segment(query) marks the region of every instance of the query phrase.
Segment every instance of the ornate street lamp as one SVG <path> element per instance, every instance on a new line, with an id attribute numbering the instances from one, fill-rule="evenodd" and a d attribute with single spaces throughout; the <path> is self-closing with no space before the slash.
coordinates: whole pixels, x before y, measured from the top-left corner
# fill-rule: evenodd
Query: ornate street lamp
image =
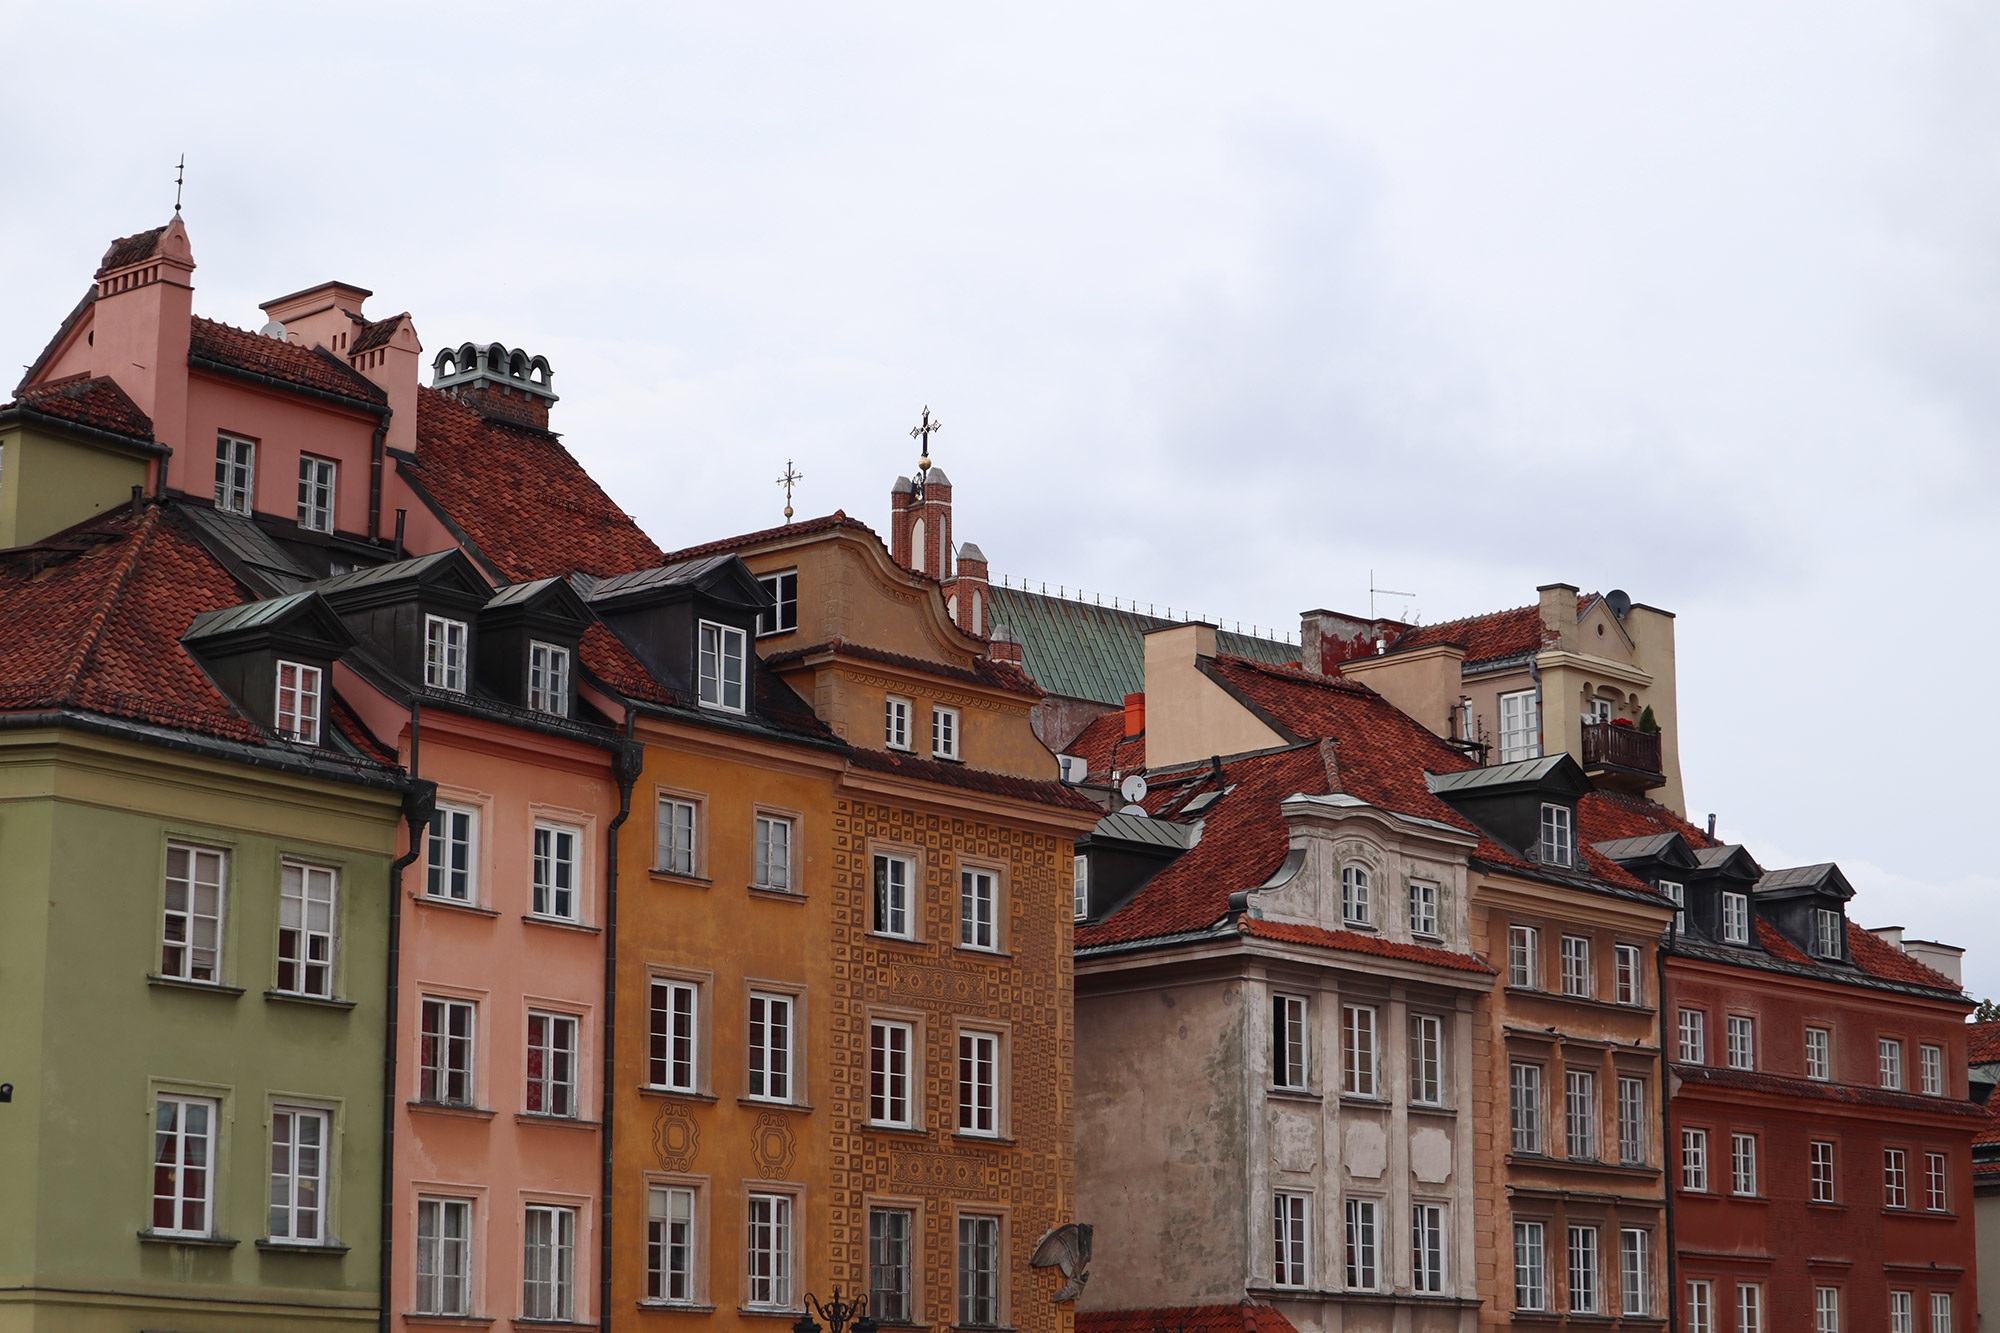
<path id="1" fill-rule="evenodd" d="M 859 1294 L 854 1300 L 843 1302 L 840 1288 L 836 1287 L 831 1302 L 822 1303 L 810 1293 L 805 1294 L 804 1301 L 807 1311 L 793 1324 L 793 1333 L 821 1333 L 821 1325 L 812 1317 L 815 1312 L 826 1322 L 828 1333 L 845 1333 L 852 1320 L 852 1333 L 877 1333 L 878 1325 L 867 1313 L 867 1297 Z"/>

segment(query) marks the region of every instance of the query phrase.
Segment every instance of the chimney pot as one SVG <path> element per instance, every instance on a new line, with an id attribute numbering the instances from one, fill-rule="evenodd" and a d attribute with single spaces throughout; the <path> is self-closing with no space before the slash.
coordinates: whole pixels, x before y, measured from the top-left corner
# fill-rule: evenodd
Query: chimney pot
<path id="1" fill-rule="evenodd" d="M 1145 729 L 1145 693 L 1127 693 L 1124 698 L 1124 734 L 1127 739 L 1141 735 Z"/>

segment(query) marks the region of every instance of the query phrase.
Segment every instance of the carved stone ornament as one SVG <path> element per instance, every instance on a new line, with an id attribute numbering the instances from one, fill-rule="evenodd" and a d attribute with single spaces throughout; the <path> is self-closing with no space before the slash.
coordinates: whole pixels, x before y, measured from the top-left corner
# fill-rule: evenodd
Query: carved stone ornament
<path id="1" fill-rule="evenodd" d="M 661 1106 L 653 1130 L 653 1144 L 662 1169 L 682 1173 L 690 1170 L 698 1153 L 700 1138 L 699 1128 L 687 1106 L 669 1102 Z"/>

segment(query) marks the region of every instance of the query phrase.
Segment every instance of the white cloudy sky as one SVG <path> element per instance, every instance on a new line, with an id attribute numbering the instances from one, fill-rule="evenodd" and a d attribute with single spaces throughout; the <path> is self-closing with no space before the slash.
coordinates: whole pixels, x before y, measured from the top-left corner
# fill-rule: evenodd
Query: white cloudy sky
<path id="1" fill-rule="evenodd" d="M 566 442 L 667 547 L 773 523 L 786 459 L 807 475 L 799 506 L 883 519 L 887 484 L 914 456 L 905 432 L 926 402 L 948 423 L 937 453 L 958 487 L 959 527 L 1002 571 L 1269 625 L 1317 604 L 1365 611 L 1370 569 L 1429 621 L 1530 601 L 1539 582 L 1619 587 L 1679 614 L 1682 752 L 1691 805 L 1772 865 L 1835 858 L 1861 886 L 1856 916 L 1967 944 L 1971 987 L 2000 992 L 2000 879 L 1992 865 L 1995 607 L 2000 335 L 2000 8 L 1974 4 L 834 5 L 0 6 L 0 42 L 19 52 L 0 113 L 7 291 L 0 362 L 25 364 L 85 285 L 105 241 L 168 216 L 173 158 L 186 152 L 200 312 L 255 328 L 258 301 L 334 276 L 373 288 L 377 313 L 412 310 L 428 345 L 503 339 L 552 359 Z"/>

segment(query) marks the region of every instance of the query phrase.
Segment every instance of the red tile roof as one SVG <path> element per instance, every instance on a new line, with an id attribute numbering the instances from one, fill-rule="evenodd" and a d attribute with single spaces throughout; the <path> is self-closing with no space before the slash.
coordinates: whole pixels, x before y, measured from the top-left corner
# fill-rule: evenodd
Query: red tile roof
<path id="1" fill-rule="evenodd" d="M 1635 837 L 1644 837 L 1662 833 L 1678 833 L 1692 848 L 1699 849 L 1721 845 L 1700 829 L 1669 808 L 1642 797 L 1604 790 L 1587 793 L 1579 802 L 1578 813 L 1581 840 L 1586 845 Z"/>
<path id="2" fill-rule="evenodd" d="M 1237 923 L 1238 932 L 1243 935 L 1355 952 L 1461 970 L 1492 974 L 1493 969 L 1475 955 L 1385 939 L 1370 933 L 1342 930 L 1331 930 L 1306 924 L 1275 921 L 1244 916 Z"/>
<path id="3" fill-rule="evenodd" d="M 1298 1333 L 1289 1320 L 1275 1308 L 1246 1301 L 1236 1305 L 1169 1307 L 1108 1311 L 1078 1311 L 1075 1316 L 1076 1333 L 1247 1333 Z"/>
<path id="4" fill-rule="evenodd" d="M 1959 991 L 1960 985 L 1850 920 L 1847 924 L 1847 939 L 1850 956 L 1856 965 L 1873 976 L 1914 985 Z"/>
<path id="5" fill-rule="evenodd" d="M 111 241 L 94 276 L 102 277 L 109 272 L 135 264 L 151 256 L 168 227 L 162 226 Z"/>
<path id="6" fill-rule="evenodd" d="M 910 778 L 1068 810 L 1101 813 L 1101 808 L 1087 797 L 1058 781 L 1032 779 L 971 768 L 964 765 L 857 747 L 849 756 L 854 768 L 896 774 Z"/>
<path id="7" fill-rule="evenodd" d="M 0 413 L 12 408 L 149 442 L 154 440 L 151 420 L 111 378 L 79 374 L 21 389 L 15 402 L 0 405 Z"/>
<path id="8" fill-rule="evenodd" d="M 346 351 L 350 358 L 361 353 L 386 344 L 391 340 L 401 323 L 411 317 L 407 311 L 379 321 L 363 322 Z"/>
<path id="9" fill-rule="evenodd" d="M 1145 769 L 1145 738 L 1143 733 L 1130 737 L 1125 736 L 1125 717 L 1122 709 L 1107 713 L 1093 720 L 1064 748 L 1064 752 L 1085 758 L 1088 764 L 1088 782 L 1102 784 L 1109 781 L 1112 771 L 1122 773 Z"/>
<path id="10" fill-rule="evenodd" d="M 1041 691 L 1014 666 L 978 657 L 969 667 L 901 654 L 838 638 L 826 642 L 773 654 L 764 660 L 772 669 L 781 670 L 812 655 L 835 653 L 993 688 L 1041 697 Z"/>
<path id="11" fill-rule="evenodd" d="M 378 408 L 387 402 L 385 392 L 335 355 L 320 348 L 310 349 L 196 316 L 191 325 L 190 361 L 202 360 L 346 399 L 359 405 Z"/>
<path id="12" fill-rule="evenodd" d="M 580 572 L 606 577 L 667 563 L 658 547 L 601 488 L 552 434 L 482 416 L 470 403 L 428 387 L 419 389 L 417 465 L 400 464 L 403 470 L 471 541 L 477 554 L 513 582 Z"/>
<path id="13" fill-rule="evenodd" d="M 879 542 L 880 538 L 867 524 L 847 516 L 843 510 L 837 510 L 830 515 L 812 518 L 734 537 L 704 543 L 668 553 L 663 558 L 663 563 L 673 563 L 736 550 L 771 541 L 843 529 L 864 533 Z"/>
<path id="14" fill-rule="evenodd" d="M 1778 1096 L 1862 1105 L 1914 1113 L 1970 1118 L 1985 1116 L 1983 1109 L 1969 1102 L 1860 1085 L 1824 1082 L 1719 1066 L 1677 1064 L 1671 1066 L 1684 1088 L 1746 1091 Z"/>
<path id="15" fill-rule="evenodd" d="M 2000 1062 L 2000 1022 L 1976 1022 L 1968 1024 L 1968 1062 L 1973 1064 Z"/>
<path id="16" fill-rule="evenodd" d="M 1544 630 L 1539 607 L 1533 605 L 1415 628 L 1398 637 L 1393 646 L 1393 652 L 1445 643 L 1459 644 L 1465 648 L 1468 663 L 1540 650 L 1553 644 L 1553 637 Z"/>

